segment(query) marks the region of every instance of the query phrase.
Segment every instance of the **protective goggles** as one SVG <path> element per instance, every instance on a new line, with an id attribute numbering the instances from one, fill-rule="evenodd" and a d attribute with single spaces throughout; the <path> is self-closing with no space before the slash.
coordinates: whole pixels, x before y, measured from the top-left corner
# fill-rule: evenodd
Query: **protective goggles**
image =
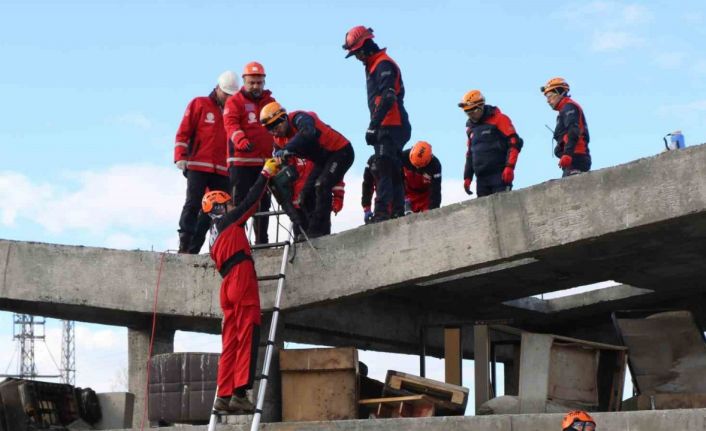
<path id="1" fill-rule="evenodd" d="M 585 422 L 577 421 L 573 423 L 569 429 L 573 431 L 573 430 L 578 431 L 595 431 L 596 427 L 595 423 L 591 422 Z"/>
<path id="2" fill-rule="evenodd" d="M 218 219 L 222 217 L 227 212 L 226 208 L 226 204 L 214 204 L 212 210 L 207 214 L 213 219 Z"/>
<path id="3" fill-rule="evenodd" d="M 458 107 L 462 108 L 465 112 L 475 112 L 483 110 L 484 106 L 484 103 L 470 102 L 460 102 L 462 103 L 458 103 Z"/>

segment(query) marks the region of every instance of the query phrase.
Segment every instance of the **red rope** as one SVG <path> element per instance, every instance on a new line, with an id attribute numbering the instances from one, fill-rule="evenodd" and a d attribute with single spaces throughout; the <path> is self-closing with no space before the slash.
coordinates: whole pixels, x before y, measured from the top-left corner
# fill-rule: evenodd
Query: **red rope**
<path id="1" fill-rule="evenodd" d="M 144 396 L 144 403 L 143 414 L 142 416 L 140 430 L 144 431 L 144 427 L 148 408 L 148 395 L 150 375 L 150 363 L 153 351 L 154 338 L 155 338 L 157 311 L 158 296 L 159 292 L 161 277 L 165 256 L 168 252 L 164 251 L 161 256 L 154 298 L 152 314 L 152 328 L 146 365 L 146 378 Z"/>

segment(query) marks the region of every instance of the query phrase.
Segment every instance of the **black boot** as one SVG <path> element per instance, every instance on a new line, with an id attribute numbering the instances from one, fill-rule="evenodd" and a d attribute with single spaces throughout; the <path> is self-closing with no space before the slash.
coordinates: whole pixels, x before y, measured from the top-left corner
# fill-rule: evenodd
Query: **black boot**
<path id="1" fill-rule="evenodd" d="M 189 249 L 192 239 L 192 234 L 188 232 L 180 232 L 179 235 L 179 246 L 178 253 L 182 253 L 186 254 L 189 253 Z"/>

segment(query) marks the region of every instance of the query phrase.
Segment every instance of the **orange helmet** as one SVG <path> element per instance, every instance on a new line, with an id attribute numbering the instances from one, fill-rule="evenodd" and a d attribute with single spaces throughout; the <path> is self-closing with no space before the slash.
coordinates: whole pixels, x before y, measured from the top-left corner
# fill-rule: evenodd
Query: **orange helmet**
<path id="1" fill-rule="evenodd" d="M 373 39 L 374 37 L 372 28 L 367 28 L 363 26 L 355 26 L 349 30 L 346 34 L 343 49 L 348 51 L 346 58 L 354 55 L 355 51 L 359 50 L 363 45 L 366 40 Z"/>
<path id="2" fill-rule="evenodd" d="M 467 112 L 485 104 L 485 99 L 482 93 L 478 90 L 472 90 L 463 95 L 461 102 L 457 104 L 461 108 L 466 112 Z"/>
<path id="3" fill-rule="evenodd" d="M 562 422 L 562 430 L 572 430 L 572 425 L 576 422 L 588 422 L 592 423 L 595 428 L 595 421 L 587 412 L 579 410 L 568 412 L 564 418 Z"/>
<path id="4" fill-rule="evenodd" d="M 246 64 L 243 70 L 242 76 L 253 75 L 259 75 L 266 76 L 265 70 L 261 63 L 253 61 Z"/>
<path id="5" fill-rule="evenodd" d="M 221 205 L 231 200 L 231 196 L 227 193 L 222 191 L 217 190 L 215 191 L 211 191 L 205 194 L 202 199 L 202 209 L 204 213 L 209 214 L 213 209 L 215 205 Z"/>
<path id="6" fill-rule="evenodd" d="M 261 109 L 260 116 L 260 122 L 266 127 L 274 125 L 281 117 L 286 116 L 286 110 L 277 102 L 270 102 Z"/>
<path id="7" fill-rule="evenodd" d="M 424 141 L 418 141 L 412 148 L 410 152 L 409 157 L 411 164 L 417 168 L 422 168 L 426 166 L 431 162 L 432 158 L 432 147 L 428 142 Z"/>
<path id="8" fill-rule="evenodd" d="M 568 92 L 570 88 L 568 83 L 564 79 L 560 77 L 556 77 L 549 80 L 544 86 L 540 87 L 540 89 L 545 95 L 550 92 L 558 89 L 562 89 L 566 92 Z"/>

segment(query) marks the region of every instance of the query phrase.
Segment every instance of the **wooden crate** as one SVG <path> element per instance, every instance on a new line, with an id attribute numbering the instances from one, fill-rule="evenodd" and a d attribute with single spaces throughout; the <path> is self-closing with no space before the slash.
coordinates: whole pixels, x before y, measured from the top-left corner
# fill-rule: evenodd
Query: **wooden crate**
<path id="1" fill-rule="evenodd" d="M 388 370 L 385 386 L 385 395 L 425 395 L 434 401 L 436 408 L 436 413 L 440 415 L 463 415 L 465 412 L 469 391 L 467 388 L 392 370 Z"/>
<path id="2" fill-rule="evenodd" d="M 434 402 L 431 398 L 424 395 L 414 395 L 412 396 L 377 398 L 360 400 L 359 404 L 370 412 L 377 418 L 423 417 L 429 417 L 434 416 L 435 410 Z"/>
<path id="3" fill-rule="evenodd" d="M 358 418 L 358 357 L 356 348 L 323 348 L 321 349 L 304 349 L 284 350 L 280 351 L 280 366 L 282 381 L 282 421 L 319 421 L 353 419 Z"/>

